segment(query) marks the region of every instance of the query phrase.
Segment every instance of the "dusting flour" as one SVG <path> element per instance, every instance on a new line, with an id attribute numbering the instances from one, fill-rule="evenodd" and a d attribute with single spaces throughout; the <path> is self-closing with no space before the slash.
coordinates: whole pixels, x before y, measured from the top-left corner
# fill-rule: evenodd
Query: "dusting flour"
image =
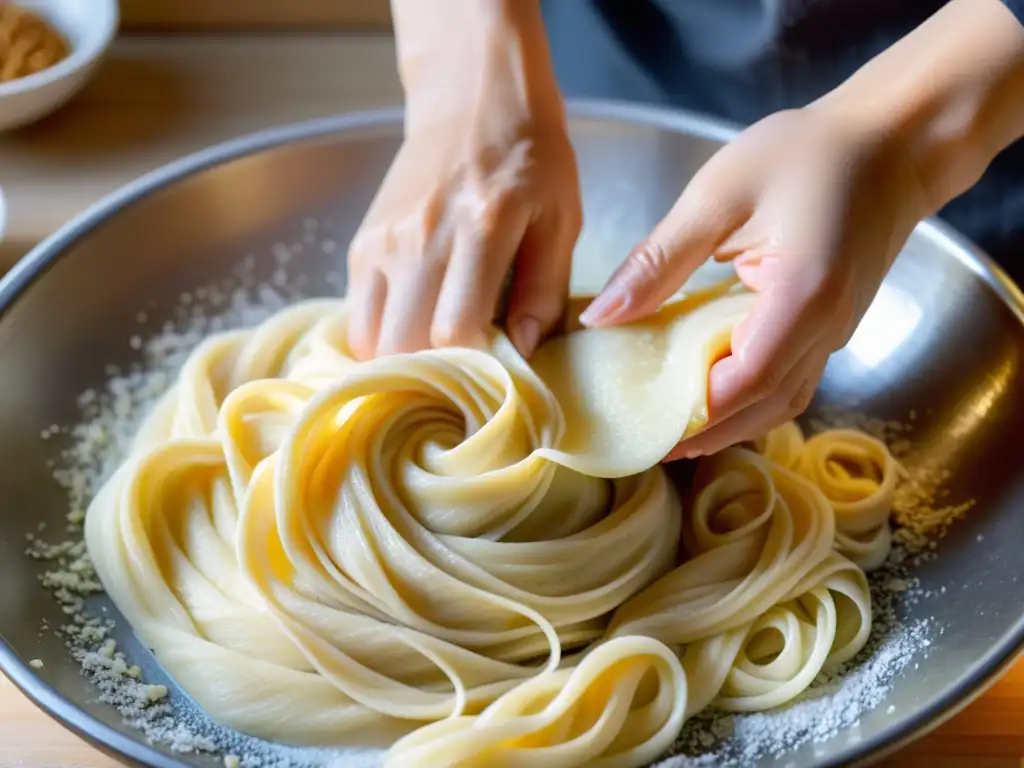
<path id="1" fill-rule="evenodd" d="M 85 550 L 81 526 L 91 498 L 125 454 L 141 418 L 172 381 L 192 349 L 210 332 L 254 325 L 304 294 L 308 279 L 294 268 L 303 252 L 336 253 L 336 243 L 321 236 L 319 221 L 306 220 L 297 240 L 273 246 L 270 255 L 273 271 L 269 281 L 257 283 L 251 276 L 256 257 L 243 259 L 233 280 L 201 287 L 181 296 L 172 320 L 156 334 L 142 331 L 149 319 L 144 309 L 137 314 L 139 328 L 126 329 L 125 344 L 143 359 L 127 371 L 111 367 L 105 387 L 82 393 L 77 402 L 82 416 L 77 424 L 49 426 L 39 437 L 60 443 L 60 457 L 53 464 L 54 479 L 67 491 L 67 539 L 51 543 L 38 531 L 28 535 L 27 555 L 49 564 L 40 581 L 59 602 L 68 619 L 61 627 L 43 626 L 62 639 L 103 702 L 113 707 L 151 743 L 178 753 L 217 756 L 226 768 L 353 768 L 379 765 L 382 752 L 369 750 L 313 750 L 274 745 L 214 724 L 164 675 L 150 654 L 133 639 L 128 628 L 117 624 Z M 825 742 L 858 723 L 863 714 L 883 702 L 894 679 L 914 659 L 925 656 L 935 628 L 928 622 L 901 623 L 900 608 L 923 597 L 910 571 L 907 548 L 897 546 L 886 565 L 871 577 L 874 617 L 871 640 L 859 657 L 838 673 L 823 675 L 795 702 L 776 711 L 748 715 L 698 716 L 687 724 L 672 754 L 657 764 L 662 768 L 697 766 L 743 766 L 778 757 L 803 744 Z M 333 293 L 341 283 L 340 275 L 331 274 L 322 293 Z"/>

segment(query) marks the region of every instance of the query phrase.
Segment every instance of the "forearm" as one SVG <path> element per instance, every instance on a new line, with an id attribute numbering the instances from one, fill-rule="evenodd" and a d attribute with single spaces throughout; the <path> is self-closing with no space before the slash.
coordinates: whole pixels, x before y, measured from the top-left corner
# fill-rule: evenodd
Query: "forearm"
<path id="1" fill-rule="evenodd" d="M 1024 134 L 1024 28 L 1001 0 L 953 0 L 922 26 L 864 66 L 844 84 L 812 106 L 827 108 L 847 121 L 901 144 L 923 187 L 931 213 L 973 185 L 998 153 Z"/>
<path id="2" fill-rule="evenodd" d="M 391 0 L 397 45 L 399 74 L 406 94 L 407 125 L 423 121 L 442 120 L 486 100 L 492 103 L 499 100 L 506 108 L 544 120 L 549 115 L 560 120 L 561 105 L 555 80 L 538 0 Z"/>

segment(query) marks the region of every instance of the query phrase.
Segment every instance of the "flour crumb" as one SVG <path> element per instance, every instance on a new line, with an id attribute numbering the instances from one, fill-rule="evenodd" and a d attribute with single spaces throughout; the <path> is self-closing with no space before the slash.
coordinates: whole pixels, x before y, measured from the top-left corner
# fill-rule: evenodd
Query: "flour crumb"
<path id="1" fill-rule="evenodd" d="M 150 702 L 157 702 L 167 697 L 168 693 L 167 687 L 162 685 L 143 685 L 141 691 Z M 128 670 L 125 670 L 125 674 L 128 675 Z"/>
<path id="2" fill-rule="evenodd" d="M 891 592 L 904 592 L 908 589 L 908 585 L 906 581 L 900 578 L 892 578 L 886 583 L 885 588 Z"/>
<path id="3" fill-rule="evenodd" d="M 44 667 L 44 662 L 40 659 L 33 659 L 29 661 L 29 665 L 32 669 L 39 670 Z"/>

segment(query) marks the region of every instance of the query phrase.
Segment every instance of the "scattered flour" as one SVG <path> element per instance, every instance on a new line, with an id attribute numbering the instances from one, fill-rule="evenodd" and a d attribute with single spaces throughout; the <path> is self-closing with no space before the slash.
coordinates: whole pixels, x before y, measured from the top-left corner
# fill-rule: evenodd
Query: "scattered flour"
<path id="1" fill-rule="evenodd" d="M 905 590 L 893 591 L 888 585 L 894 565 L 889 563 L 871 577 L 874 616 L 871 639 L 856 659 L 841 668 L 820 674 L 810 688 L 791 704 L 772 711 L 735 715 L 699 715 L 687 723 L 676 746 L 676 754 L 657 764 L 657 768 L 740 767 L 754 764 L 766 758 L 780 758 L 804 744 L 818 744 L 836 738 L 841 732 L 859 725 L 862 716 L 883 702 L 895 677 L 916 658 L 927 655 L 933 629 L 931 621 L 904 623 L 898 618 L 898 609 Z"/>
<path id="2" fill-rule="evenodd" d="M 208 334 L 222 329 L 253 326 L 304 293 L 305 276 L 291 277 L 288 267 L 294 257 L 317 246 L 328 255 L 338 249 L 335 241 L 319 239 L 317 220 L 304 221 L 300 241 L 271 248 L 275 268 L 268 282 L 257 283 L 252 276 L 256 256 L 244 258 L 232 279 L 182 294 L 172 320 L 154 334 L 140 327 L 125 340 L 145 360 L 124 371 L 110 365 L 105 389 L 86 391 L 77 399 L 82 419 L 70 428 L 54 425 L 41 432 L 44 440 L 63 439 L 65 446 L 53 468 L 54 479 L 67 491 L 69 540 L 51 544 L 29 533 L 27 555 L 49 564 L 40 581 L 55 596 L 69 620 L 59 628 L 43 626 L 63 640 L 102 700 L 117 709 L 129 725 L 140 730 L 149 741 L 177 753 L 217 755 L 226 768 L 360 768 L 380 765 L 379 750 L 318 750 L 284 747 L 246 736 L 213 723 L 179 690 L 145 682 L 141 664 L 153 663 L 145 652 L 124 652 L 113 638 L 116 626 L 106 615 L 105 598 L 80 534 L 87 504 L 127 451 L 140 419 L 171 382 L 192 349 Z M 662 768 L 747 765 L 765 758 L 778 757 L 803 744 L 825 741 L 858 724 L 863 714 L 882 703 L 894 678 L 928 647 L 933 630 L 929 622 L 904 623 L 899 617 L 901 607 L 916 603 L 922 596 L 916 580 L 910 574 L 911 550 L 900 544 L 884 567 L 871 576 L 875 625 L 867 648 L 844 669 L 821 675 L 797 702 L 776 711 L 747 715 L 699 716 L 688 722 L 672 755 L 658 764 Z M 909 447 L 908 430 L 878 421 L 873 431 L 892 445 Z M 334 291 L 344 280 L 332 273 L 325 281 Z M 136 317 L 141 327 L 149 321 L 153 311 L 140 311 Z"/>

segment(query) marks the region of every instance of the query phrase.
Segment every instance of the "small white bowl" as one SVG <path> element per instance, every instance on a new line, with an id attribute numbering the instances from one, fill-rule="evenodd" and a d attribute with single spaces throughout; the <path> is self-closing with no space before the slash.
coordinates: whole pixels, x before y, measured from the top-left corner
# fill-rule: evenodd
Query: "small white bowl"
<path id="1" fill-rule="evenodd" d="M 43 17 L 63 35 L 69 46 L 69 55 L 55 65 L 38 73 L 0 85 L 0 131 L 13 129 L 35 121 L 63 106 L 85 83 L 115 37 L 119 21 L 118 0 L 14 0 L 17 4 Z"/>

